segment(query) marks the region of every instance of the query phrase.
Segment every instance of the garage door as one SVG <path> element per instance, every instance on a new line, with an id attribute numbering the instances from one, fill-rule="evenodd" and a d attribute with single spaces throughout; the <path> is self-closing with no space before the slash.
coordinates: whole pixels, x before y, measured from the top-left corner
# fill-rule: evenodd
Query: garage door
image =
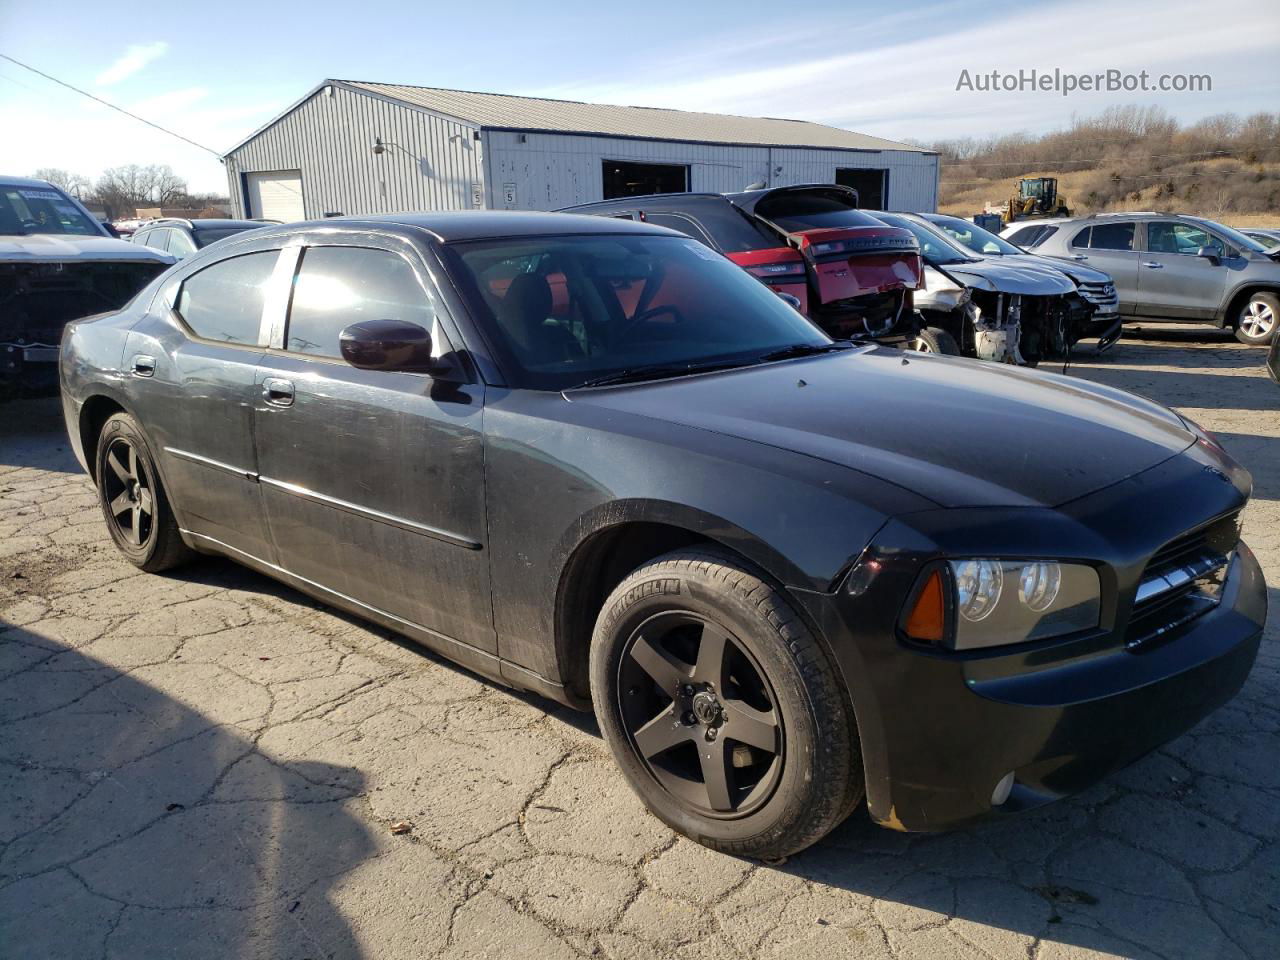
<path id="1" fill-rule="evenodd" d="M 249 217 L 277 220 L 288 223 L 305 219 L 302 188 L 302 180 L 300 170 L 286 171 L 254 172 L 245 174 Z"/>

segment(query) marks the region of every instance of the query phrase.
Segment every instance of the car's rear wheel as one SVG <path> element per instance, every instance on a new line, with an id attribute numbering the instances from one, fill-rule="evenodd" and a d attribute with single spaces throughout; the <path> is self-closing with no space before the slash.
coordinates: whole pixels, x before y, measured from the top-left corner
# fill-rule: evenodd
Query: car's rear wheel
<path id="1" fill-rule="evenodd" d="M 1235 334 L 1238 340 L 1249 345 L 1268 345 L 1276 334 L 1278 322 L 1280 322 L 1280 298 L 1271 293 L 1255 292 L 1240 309 L 1235 322 Z"/>
<path id="2" fill-rule="evenodd" d="M 931 353 L 953 356 L 959 356 L 961 351 L 954 337 L 948 331 L 935 327 L 926 327 L 921 329 L 915 342 L 915 349 L 920 352 Z"/>
<path id="3" fill-rule="evenodd" d="M 716 850 L 768 859 L 785 856 L 816 842 L 849 814 L 863 796 L 861 757 L 850 706 L 829 657 L 778 589 L 728 555 L 714 550 L 688 550 L 671 553 L 635 570 L 609 596 L 597 621 L 591 649 L 591 691 L 601 729 L 627 779 L 652 812 L 676 830 Z"/>
<path id="4" fill-rule="evenodd" d="M 96 460 L 96 473 L 99 499 L 110 535 L 121 553 L 136 566 L 148 572 L 158 572 L 175 566 L 189 559 L 194 554 L 183 541 L 147 444 L 134 418 L 127 413 L 116 413 L 107 419 L 100 432 Z"/>

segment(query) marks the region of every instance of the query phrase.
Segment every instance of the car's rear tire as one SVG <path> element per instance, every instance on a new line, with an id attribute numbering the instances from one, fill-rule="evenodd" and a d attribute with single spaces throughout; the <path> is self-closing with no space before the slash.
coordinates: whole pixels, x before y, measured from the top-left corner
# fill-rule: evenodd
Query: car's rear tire
<path id="1" fill-rule="evenodd" d="M 864 788 L 860 749 L 849 701 L 826 652 L 779 590 L 725 551 L 692 548 L 667 554 L 635 570 L 609 595 L 597 620 L 590 655 L 591 692 L 600 728 L 626 778 L 652 812 L 672 828 L 717 851 L 766 859 L 781 858 L 811 845 L 837 826 L 860 802 Z"/>
<path id="2" fill-rule="evenodd" d="M 1280 298 L 1276 294 L 1260 291 L 1252 294 L 1241 307 L 1235 319 L 1235 335 L 1240 342 L 1251 345 L 1269 345 L 1280 327 Z"/>
<path id="3" fill-rule="evenodd" d="M 920 330 L 915 343 L 915 349 L 920 352 L 952 356 L 959 356 L 961 351 L 954 337 L 947 331 L 937 327 L 925 327 Z"/>
<path id="4" fill-rule="evenodd" d="M 134 565 L 148 572 L 157 572 L 175 567 L 195 555 L 183 541 L 146 440 L 133 417 L 120 411 L 107 418 L 101 430 L 97 444 L 95 470 L 99 500 L 109 532 L 118 549 Z"/>

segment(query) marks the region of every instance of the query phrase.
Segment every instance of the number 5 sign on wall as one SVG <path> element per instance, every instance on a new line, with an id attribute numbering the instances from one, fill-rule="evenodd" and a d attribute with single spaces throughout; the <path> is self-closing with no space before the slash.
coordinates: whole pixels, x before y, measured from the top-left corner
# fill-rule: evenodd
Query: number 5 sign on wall
<path id="1" fill-rule="evenodd" d="M 517 204 L 517 185 L 514 183 L 503 183 L 503 199 L 504 207 L 509 209 L 514 208 Z"/>

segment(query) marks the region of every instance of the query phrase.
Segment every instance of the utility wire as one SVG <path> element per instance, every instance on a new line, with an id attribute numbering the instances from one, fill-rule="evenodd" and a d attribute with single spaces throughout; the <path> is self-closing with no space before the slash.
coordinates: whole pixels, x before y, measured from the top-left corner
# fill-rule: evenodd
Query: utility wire
<path id="1" fill-rule="evenodd" d="M 209 153 L 221 160 L 222 155 L 217 151 L 120 107 L 47 73 L 5 54 L 0 53 L 0 58 L 8 61 L 72 91 L 142 123 L 185 142 Z"/>

